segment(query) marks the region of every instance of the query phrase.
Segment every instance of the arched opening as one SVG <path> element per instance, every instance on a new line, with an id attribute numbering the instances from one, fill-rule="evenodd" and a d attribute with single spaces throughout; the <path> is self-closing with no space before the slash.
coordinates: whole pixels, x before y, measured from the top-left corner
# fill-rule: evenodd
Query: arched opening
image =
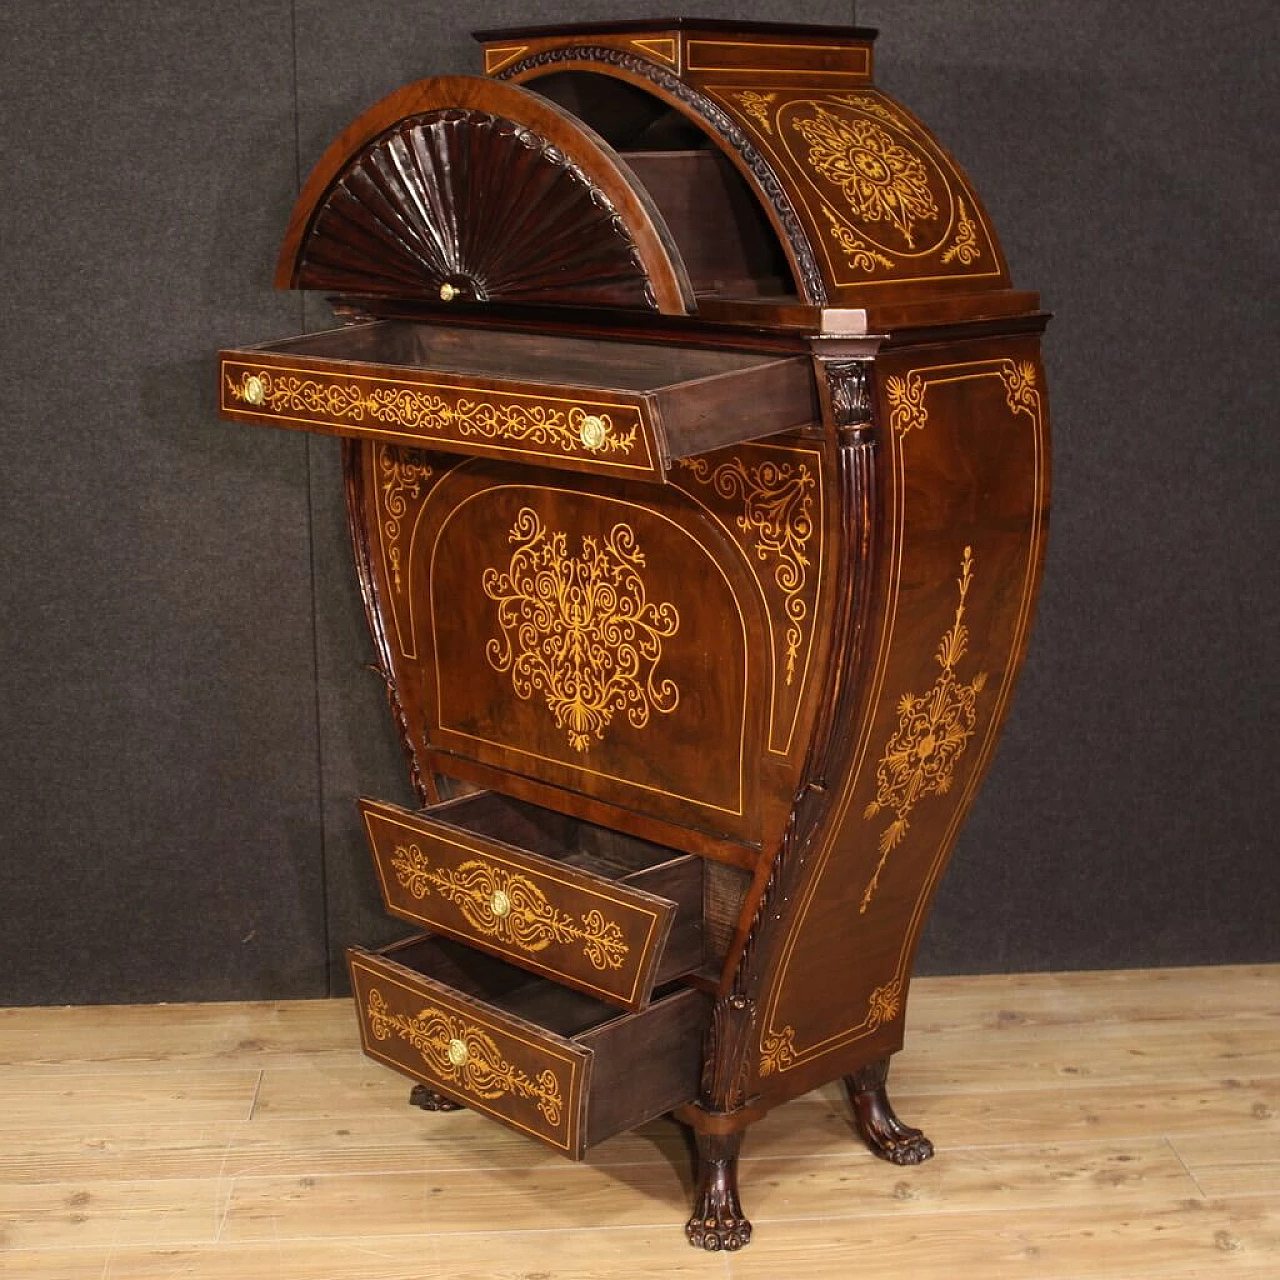
<path id="1" fill-rule="evenodd" d="M 698 298 L 777 298 L 795 301 L 797 290 L 786 254 L 766 214 L 739 171 L 708 134 L 679 111 L 637 85 L 606 75 L 575 70 L 556 72 L 527 82 L 522 86 L 548 98 L 593 128 L 623 157 L 662 214 L 676 242 Z"/>

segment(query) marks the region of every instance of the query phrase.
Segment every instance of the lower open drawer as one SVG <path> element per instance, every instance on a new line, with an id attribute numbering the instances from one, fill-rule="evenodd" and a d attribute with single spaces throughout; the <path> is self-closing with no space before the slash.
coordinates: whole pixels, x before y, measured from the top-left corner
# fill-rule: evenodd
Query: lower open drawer
<path id="1" fill-rule="evenodd" d="M 703 1042 L 711 1001 L 704 993 L 683 986 L 661 993 L 643 1011 L 628 1014 L 444 938 L 422 934 L 379 952 L 350 948 L 348 960 L 365 1052 L 416 1080 L 578 1159 L 596 1143 L 697 1098 Z"/>

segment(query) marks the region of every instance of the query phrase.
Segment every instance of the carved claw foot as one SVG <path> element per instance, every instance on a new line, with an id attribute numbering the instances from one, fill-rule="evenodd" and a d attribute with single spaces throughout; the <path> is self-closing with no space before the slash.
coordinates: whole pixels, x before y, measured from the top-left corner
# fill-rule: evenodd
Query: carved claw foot
<path id="1" fill-rule="evenodd" d="M 693 1214 L 686 1226 L 686 1235 L 691 1245 L 708 1251 L 739 1250 L 751 1240 L 752 1226 L 742 1213 L 737 1186 L 737 1165 L 742 1133 L 727 1135 L 696 1135 L 698 1159 L 698 1187 Z"/>
<path id="2" fill-rule="evenodd" d="M 871 1151 L 879 1157 L 897 1165 L 916 1165 L 934 1156 L 933 1144 L 922 1131 L 907 1125 L 898 1118 L 889 1100 L 886 1089 L 889 1060 L 884 1059 L 844 1078 L 858 1132 Z"/>
<path id="3" fill-rule="evenodd" d="M 429 1088 L 425 1085 L 420 1084 L 414 1086 L 411 1091 L 409 1100 L 410 1104 L 430 1112 L 452 1112 L 464 1109 L 461 1104 Z"/>

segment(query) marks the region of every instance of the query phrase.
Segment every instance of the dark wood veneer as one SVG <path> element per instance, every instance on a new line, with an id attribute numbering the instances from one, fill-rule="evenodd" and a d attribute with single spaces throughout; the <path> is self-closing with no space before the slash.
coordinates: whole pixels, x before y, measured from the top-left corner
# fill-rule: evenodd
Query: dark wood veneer
<path id="1" fill-rule="evenodd" d="M 737 1181 L 743 1135 L 768 1110 L 826 1082 L 844 1081 L 857 1130 L 876 1155 L 905 1166 L 931 1157 L 931 1141 L 896 1115 L 887 1093 L 890 1056 L 901 1047 L 915 948 L 952 848 L 993 752 L 1026 648 L 1044 555 L 1049 500 L 1048 423 L 1038 295 L 1013 289 L 995 231 L 968 179 L 920 121 L 872 86 L 871 33 L 862 29 L 658 20 L 483 33 L 488 81 L 454 77 L 408 86 L 366 113 L 332 145 L 303 189 L 282 248 L 278 284 L 330 291 L 344 329 L 224 353 L 219 392 L 228 418 L 343 435 L 350 531 L 370 629 L 421 812 L 367 803 L 370 845 L 389 911 L 441 933 L 349 957 L 366 1050 L 416 1080 L 421 1107 L 473 1106 L 575 1157 L 603 1138 L 668 1110 L 695 1132 L 699 1168 L 688 1239 L 702 1249 L 739 1249 L 752 1237 Z M 514 156 L 522 204 L 501 188 Z"/>

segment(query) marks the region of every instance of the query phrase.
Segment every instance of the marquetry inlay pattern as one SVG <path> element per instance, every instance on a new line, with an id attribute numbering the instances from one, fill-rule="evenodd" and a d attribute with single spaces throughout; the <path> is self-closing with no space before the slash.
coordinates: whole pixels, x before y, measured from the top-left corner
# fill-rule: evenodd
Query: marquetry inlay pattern
<path id="1" fill-rule="evenodd" d="M 469 1021 L 433 1006 L 424 1006 L 415 1016 L 393 1011 L 376 986 L 368 993 L 365 1015 L 370 1032 L 378 1041 L 396 1036 L 416 1050 L 434 1077 L 478 1098 L 491 1101 L 507 1095 L 536 1102 L 537 1108 L 550 1125 L 559 1125 L 564 1100 L 559 1079 L 553 1069 L 545 1068 L 533 1078 L 507 1060 L 492 1037 Z"/>
<path id="2" fill-rule="evenodd" d="M 546 529 L 535 510 L 522 508 L 509 535 L 514 548 L 507 568 L 489 567 L 482 575 L 483 592 L 497 604 L 500 635 L 489 640 L 484 653 L 495 671 L 510 674 L 516 694 L 526 700 L 539 692 L 574 751 L 586 753 L 593 739 L 602 740 L 615 715 L 623 712 L 633 728 L 644 729 L 653 713 L 670 714 L 680 704 L 677 684 L 658 675 L 664 641 L 676 635 L 681 619 L 673 603 L 650 601 L 644 575 L 645 557 L 630 526 L 620 521 L 604 537 L 584 536 L 577 556 L 569 552 L 567 534 Z"/>
<path id="3" fill-rule="evenodd" d="M 433 865 L 417 843 L 397 845 L 390 859 L 398 881 L 415 899 L 422 900 L 434 892 L 458 908 L 473 931 L 491 941 L 533 955 L 555 944 L 579 946 L 588 960 L 597 970 L 620 969 L 630 951 L 619 924 L 594 907 L 577 918 L 558 909 L 531 878 L 474 857 L 453 867 Z"/>
<path id="4" fill-rule="evenodd" d="M 967 650 L 970 632 L 964 622 L 966 603 L 973 578 L 973 549 L 965 546 L 958 582 L 959 599 L 952 624 L 939 643 L 936 659 L 941 669 L 931 689 L 923 694 L 904 693 L 898 701 L 899 724 L 886 745 L 877 769 L 877 793 L 863 813 L 870 820 L 887 808 L 895 815 L 879 838 L 880 861 L 863 894 L 860 909 L 864 914 L 870 905 L 889 855 L 907 835 L 910 816 L 918 803 L 930 795 L 947 793 L 952 787 L 956 767 L 977 725 L 977 701 L 986 683 L 987 673 L 978 673 L 969 681 L 961 681 L 956 670 Z"/>
<path id="5" fill-rule="evenodd" d="M 557 401 L 519 393 L 493 394 L 440 384 L 412 383 L 354 375 L 313 376 L 282 369 L 265 367 L 224 374 L 227 403 L 260 414 L 325 423 L 364 425 L 375 435 L 380 428 L 437 441 L 473 441 L 477 444 L 600 460 L 627 459 L 636 451 L 648 463 L 637 412 L 617 407 Z"/>

